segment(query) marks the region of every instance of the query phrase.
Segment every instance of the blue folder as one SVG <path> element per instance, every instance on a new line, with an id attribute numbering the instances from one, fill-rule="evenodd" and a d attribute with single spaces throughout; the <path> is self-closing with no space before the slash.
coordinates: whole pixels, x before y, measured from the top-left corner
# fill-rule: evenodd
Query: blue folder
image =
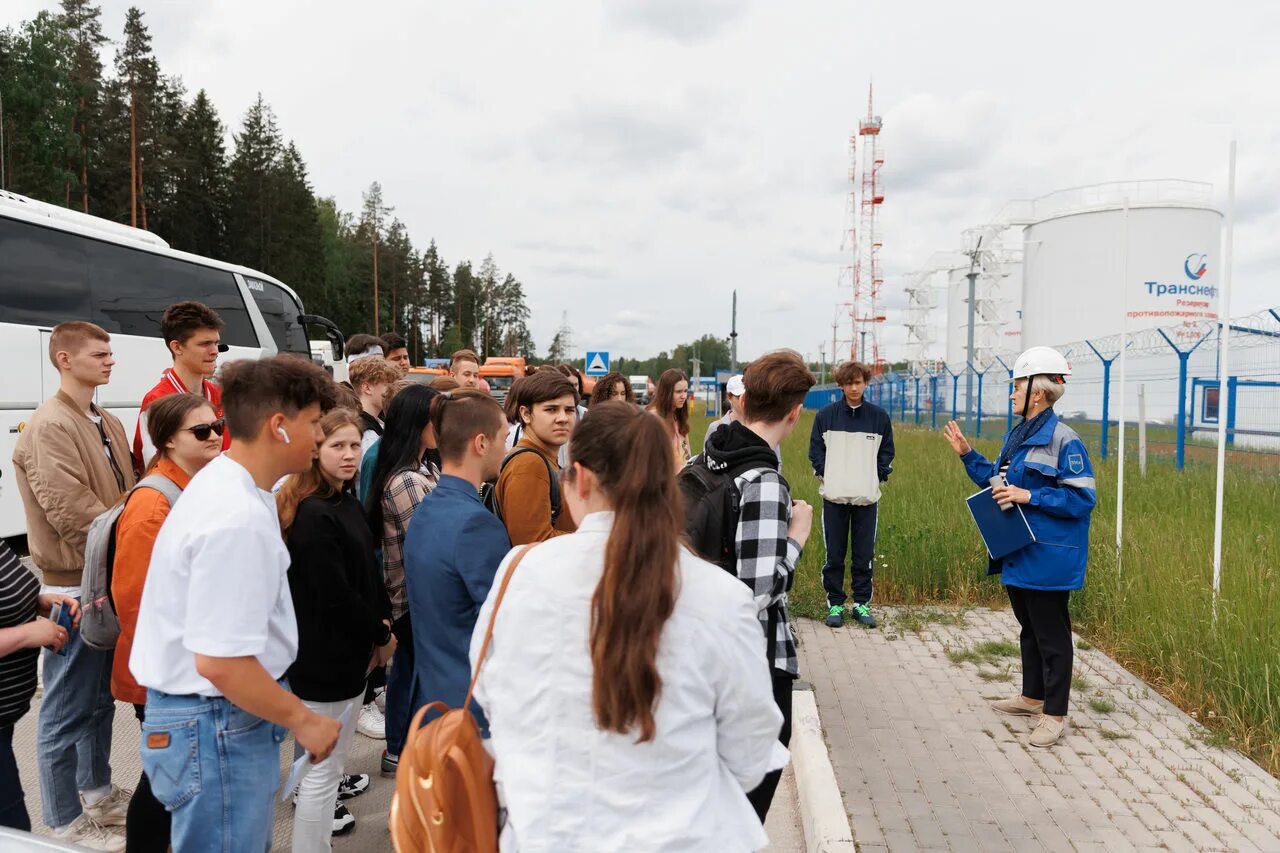
<path id="1" fill-rule="evenodd" d="M 1008 511 L 1002 510 L 992 495 L 992 489 L 988 487 L 965 500 L 992 559 L 1000 559 L 1035 542 L 1036 538 L 1028 523 L 1020 506 L 1016 504 Z"/>

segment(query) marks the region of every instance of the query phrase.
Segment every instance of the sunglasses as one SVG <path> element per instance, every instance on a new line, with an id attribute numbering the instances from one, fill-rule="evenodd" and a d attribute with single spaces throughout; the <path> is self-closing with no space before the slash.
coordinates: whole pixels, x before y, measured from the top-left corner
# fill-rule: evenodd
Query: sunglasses
<path id="1" fill-rule="evenodd" d="M 191 432 L 196 439 L 200 441 L 205 441 L 209 439 L 212 433 L 220 437 L 224 434 L 225 426 L 225 418 L 220 418 L 211 423 L 205 424 L 200 424 L 184 429 Z"/>

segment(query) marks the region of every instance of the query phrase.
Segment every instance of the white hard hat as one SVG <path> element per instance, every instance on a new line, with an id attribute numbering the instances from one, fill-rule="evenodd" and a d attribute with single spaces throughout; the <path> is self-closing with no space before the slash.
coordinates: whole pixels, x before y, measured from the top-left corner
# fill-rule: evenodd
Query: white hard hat
<path id="1" fill-rule="evenodd" d="M 1053 348 L 1045 346 L 1037 346 L 1030 348 L 1022 353 L 1015 362 L 1013 372 L 1013 379 L 1018 379 L 1041 375 L 1064 378 L 1071 375 L 1071 367 L 1066 358 Z"/>
<path id="2" fill-rule="evenodd" d="M 745 387 L 742 375 L 734 375 L 726 382 L 726 390 L 728 394 L 740 397 L 745 393 Z"/>

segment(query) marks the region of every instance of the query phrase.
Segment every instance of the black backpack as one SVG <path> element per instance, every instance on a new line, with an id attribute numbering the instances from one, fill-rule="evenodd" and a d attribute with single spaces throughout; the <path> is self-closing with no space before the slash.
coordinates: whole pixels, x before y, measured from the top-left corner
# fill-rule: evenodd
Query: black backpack
<path id="1" fill-rule="evenodd" d="M 678 474 L 677 481 L 684 503 L 686 540 L 692 549 L 701 557 L 737 577 L 736 534 L 741 507 L 741 495 L 735 483 L 736 477 L 760 465 L 753 463 L 738 467 L 714 469 L 708 466 L 705 452 L 693 458 Z M 779 607 L 770 606 L 765 630 L 768 661 L 773 665 L 776 641 L 776 625 L 779 618 Z M 779 475 L 784 485 L 790 485 Z"/>
<path id="2" fill-rule="evenodd" d="M 498 476 L 516 456 L 525 453 L 536 453 L 546 466 L 550 484 L 551 524 L 554 528 L 562 511 L 562 502 L 558 474 L 544 455 L 533 448 L 527 447 L 516 447 L 503 460 Z M 502 516 L 499 502 L 496 496 L 496 490 L 497 478 L 492 481 L 487 481 L 481 486 L 480 496 L 486 508 L 501 520 Z"/>

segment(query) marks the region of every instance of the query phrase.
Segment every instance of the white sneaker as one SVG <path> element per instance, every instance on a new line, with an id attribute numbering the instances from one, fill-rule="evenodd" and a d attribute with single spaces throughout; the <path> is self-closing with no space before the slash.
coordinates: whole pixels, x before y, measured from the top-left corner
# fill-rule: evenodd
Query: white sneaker
<path id="1" fill-rule="evenodd" d="M 129 803 L 132 795 L 132 791 L 113 785 L 109 794 L 91 805 L 86 803 L 83 793 L 79 794 L 84 813 L 95 823 L 104 827 L 125 825 Z"/>
<path id="2" fill-rule="evenodd" d="M 357 725 L 357 732 L 367 737 L 378 740 L 385 740 L 385 718 L 383 712 L 379 710 L 375 702 L 362 706 Z"/>
<path id="3" fill-rule="evenodd" d="M 58 841 L 71 843 L 87 849 L 112 853 L 123 853 L 126 848 L 126 837 L 110 833 L 91 819 L 87 813 L 82 813 L 73 823 L 53 835 Z"/>
<path id="4" fill-rule="evenodd" d="M 386 695 L 386 688 L 378 688 L 375 692 L 374 703 L 379 710 L 385 715 Z"/>

